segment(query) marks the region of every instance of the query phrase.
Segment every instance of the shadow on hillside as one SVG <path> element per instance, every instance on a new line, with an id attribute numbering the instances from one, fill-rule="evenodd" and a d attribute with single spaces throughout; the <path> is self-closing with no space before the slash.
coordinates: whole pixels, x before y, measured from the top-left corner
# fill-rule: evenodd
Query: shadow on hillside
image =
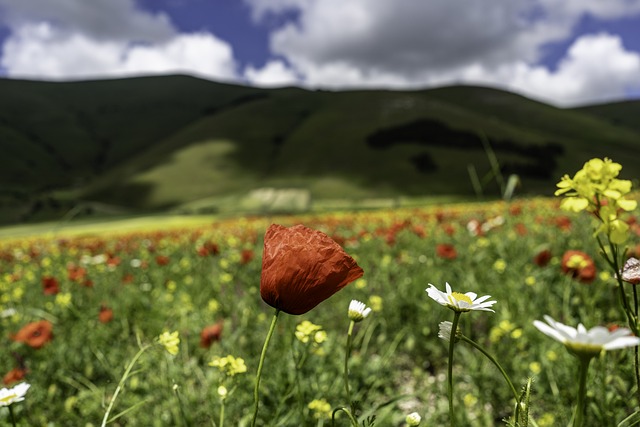
<path id="1" fill-rule="evenodd" d="M 439 147 L 454 148 L 462 150 L 476 150 L 480 156 L 485 150 L 482 135 L 454 129 L 439 120 L 421 119 L 401 125 L 380 130 L 368 136 L 366 142 L 372 149 L 385 149 L 402 144 L 414 144 L 424 147 Z M 507 161 L 501 162 L 501 170 L 503 174 L 516 174 L 522 177 L 545 180 L 552 178 L 557 165 L 557 158 L 564 154 L 564 148 L 558 143 L 534 144 L 524 144 L 506 139 L 499 140 L 493 139 L 489 141 L 492 149 L 496 154 L 510 154 L 520 156 L 524 161 Z M 438 167 L 437 162 L 431 156 L 427 150 L 411 158 L 414 167 L 421 173 L 428 173 L 436 171 Z"/>

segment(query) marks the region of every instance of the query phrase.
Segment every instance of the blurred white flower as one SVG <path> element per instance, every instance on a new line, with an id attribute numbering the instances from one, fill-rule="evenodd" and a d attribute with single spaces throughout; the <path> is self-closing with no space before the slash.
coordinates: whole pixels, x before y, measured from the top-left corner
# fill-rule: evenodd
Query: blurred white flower
<path id="1" fill-rule="evenodd" d="M 348 311 L 348 315 L 349 319 L 355 322 L 359 322 L 364 319 L 371 313 L 372 309 L 367 307 L 364 303 L 356 300 L 352 300 L 349 305 Z"/>
<path id="2" fill-rule="evenodd" d="M 30 387 L 30 384 L 23 382 L 9 389 L 5 388 L 0 389 L 0 406 L 8 406 L 14 403 L 18 402 L 23 401 L 26 393 Z"/>
<path id="3" fill-rule="evenodd" d="M 488 311 L 495 312 L 490 307 L 497 302 L 495 301 L 485 301 L 491 297 L 487 295 L 477 298 L 477 294 L 473 292 L 468 292 L 464 294 L 457 292 L 452 292 L 450 285 L 446 282 L 446 293 L 438 290 L 434 285 L 429 284 L 430 288 L 426 289 L 429 296 L 437 302 L 457 312 L 478 311 Z"/>
<path id="4" fill-rule="evenodd" d="M 449 342 L 451 338 L 452 322 L 448 321 L 444 321 L 439 323 L 439 330 L 438 337 L 448 342 Z"/>
<path id="5" fill-rule="evenodd" d="M 413 427 L 419 426 L 419 425 L 421 421 L 421 416 L 416 412 L 414 412 L 406 416 L 405 420 L 408 426 Z"/>
<path id="6" fill-rule="evenodd" d="M 636 346 L 640 345 L 640 338 L 632 335 L 630 330 L 626 328 L 619 328 L 613 331 L 609 331 L 606 327 L 601 326 L 597 326 L 587 330 L 583 324 L 579 324 L 577 328 L 571 327 L 558 322 L 546 314 L 544 317 L 546 324 L 536 319 L 533 323 L 538 330 L 564 344 L 569 351 L 578 355 L 597 356 L 602 350 L 610 350 Z"/>

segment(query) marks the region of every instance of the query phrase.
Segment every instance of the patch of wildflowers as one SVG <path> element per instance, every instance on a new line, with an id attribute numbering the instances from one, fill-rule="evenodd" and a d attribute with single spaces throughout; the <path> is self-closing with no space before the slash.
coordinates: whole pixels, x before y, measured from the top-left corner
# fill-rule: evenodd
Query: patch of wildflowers
<path id="1" fill-rule="evenodd" d="M 232 377 L 239 374 L 245 373 L 247 369 L 244 359 L 230 355 L 224 357 L 215 357 L 209 362 L 208 366 L 216 367 L 223 373 L 228 377 Z"/>
<path id="2" fill-rule="evenodd" d="M 297 325 L 295 333 L 296 338 L 301 342 L 306 344 L 310 342 L 314 343 L 319 344 L 325 341 L 327 336 L 320 325 L 313 324 L 311 321 L 306 320 Z"/>
<path id="3" fill-rule="evenodd" d="M 180 340 L 178 331 L 171 332 L 165 331 L 158 338 L 158 342 L 165 348 L 168 353 L 172 355 L 176 355 L 179 351 L 179 346 Z"/>
<path id="4" fill-rule="evenodd" d="M 572 178 L 565 174 L 557 185 L 556 196 L 565 196 L 560 205 L 562 209 L 577 212 L 584 210 L 594 213 L 602 222 L 601 226 L 597 229 L 596 234 L 603 233 L 607 235 L 613 244 L 624 243 L 627 238 L 628 224 L 619 220 L 619 211 L 633 211 L 637 206 L 637 201 L 625 198 L 631 190 L 631 181 L 616 179 L 622 168 L 620 164 L 613 162 L 609 158 L 602 159 L 594 158 L 585 163 L 582 169 L 577 172 Z"/>
<path id="5" fill-rule="evenodd" d="M 319 419 L 329 418 L 331 415 L 331 405 L 324 399 L 314 399 L 308 404 L 308 408 L 313 411 L 314 418 Z"/>

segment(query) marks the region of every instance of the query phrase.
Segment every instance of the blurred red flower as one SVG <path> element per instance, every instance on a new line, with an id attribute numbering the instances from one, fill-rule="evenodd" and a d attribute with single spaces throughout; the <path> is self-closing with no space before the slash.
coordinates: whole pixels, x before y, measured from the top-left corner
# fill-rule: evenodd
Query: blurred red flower
<path id="1" fill-rule="evenodd" d="M 54 338 L 52 332 L 53 326 L 48 320 L 42 320 L 40 321 L 32 322 L 22 327 L 16 334 L 11 337 L 15 342 L 22 342 L 33 348 L 38 349 L 42 347 Z"/>
<path id="2" fill-rule="evenodd" d="M 197 251 L 200 256 L 206 256 L 210 255 L 214 256 L 219 254 L 220 250 L 217 244 L 212 242 L 205 242 L 202 246 L 198 248 L 198 251 Z"/>
<path id="3" fill-rule="evenodd" d="M 570 275 L 581 282 L 586 283 L 591 283 L 595 279 L 596 273 L 596 267 L 591 257 L 584 252 L 576 250 L 567 250 L 563 256 L 561 262 L 561 266 L 563 273 Z"/>
<path id="4" fill-rule="evenodd" d="M 306 313 L 344 287 L 349 283 L 363 276 L 364 272 L 350 256 L 334 241 L 324 233 L 299 225 L 287 228 L 273 223 L 265 233 L 260 291 L 262 299 L 269 305 L 286 313 L 296 315 Z"/>
<path id="5" fill-rule="evenodd" d="M 521 236 L 525 236 L 528 234 L 528 230 L 525 224 L 521 223 L 516 223 L 514 227 L 516 233 Z"/>
<path id="6" fill-rule="evenodd" d="M 200 334 L 200 347 L 205 348 L 209 348 L 213 342 L 220 341 L 223 328 L 223 321 L 218 322 L 218 323 L 204 327 Z"/>
<path id="7" fill-rule="evenodd" d="M 98 318 L 101 323 L 108 323 L 112 321 L 113 317 L 113 310 L 103 304 L 100 308 L 99 315 L 98 313 Z"/>
<path id="8" fill-rule="evenodd" d="M 156 258 L 156 263 L 160 266 L 164 266 L 170 263 L 170 258 L 167 256 L 163 255 L 158 255 Z"/>
<path id="9" fill-rule="evenodd" d="M 24 368 L 18 367 L 13 369 L 3 376 L 3 381 L 4 385 L 8 386 L 13 383 L 18 382 L 24 379 L 28 371 Z"/>
<path id="10" fill-rule="evenodd" d="M 450 244 L 437 244 L 436 249 L 436 255 L 441 258 L 446 259 L 452 260 L 457 258 L 457 252 L 454 245 Z"/>
<path id="11" fill-rule="evenodd" d="M 534 256 L 533 261 L 537 266 L 544 267 L 550 262 L 552 255 L 551 251 L 548 249 L 544 249 L 539 252 Z"/>
<path id="12" fill-rule="evenodd" d="M 241 252 L 241 261 L 240 259 L 241 264 L 248 264 L 254 257 L 254 251 L 251 249 L 243 249 Z"/>
<path id="13" fill-rule="evenodd" d="M 559 216 L 555 219 L 555 223 L 557 227 L 563 230 L 567 231 L 571 229 L 572 224 L 571 219 L 566 216 Z"/>
<path id="14" fill-rule="evenodd" d="M 60 292 L 58 281 L 53 277 L 49 276 L 44 276 L 42 279 L 43 291 L 45 295 L 54 295 Z"/>
<path id="15" fill-rule="evenodd" d="M 509 213 L 513 216 L 517 216 L 521 214 L 522 212 L 522 206 L 518 204 L 513 204 L 515 205 L 511 205 L 509 209 Z"/>

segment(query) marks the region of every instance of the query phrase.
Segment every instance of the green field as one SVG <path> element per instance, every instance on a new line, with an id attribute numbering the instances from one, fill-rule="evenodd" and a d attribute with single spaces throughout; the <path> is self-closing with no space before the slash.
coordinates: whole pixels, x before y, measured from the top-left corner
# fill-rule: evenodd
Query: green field
<path id="1" fill-rule="evenodd" d="M 375 414 L 375 426 L 404 426 L 407 413 L 419 412 L 425 425 L 448 425 L 447 362 L 448 343 L 437 337 L 439 322 L 452 320 L 453 313 L 430 298 L 424 290 L 431 284 L 444 291 L 446 281 L 456 290 L 492 296 L 495 312 L 472 312 L 461 315 L 460 330 L 496 358 L 518 389 L 533 378 L 529 407 L 530 426 L 568 425 L 576 404 L 578 363 L 560 344 L 539 332 L 531 323 L 548 315 L 568 325 L 625 325 L 625 317 L 619 310 L 615 280 L 598 252 L 589 215 L 561 212 L 555 200 L 536 198 L 506 202 L 444 204 L 437 206 L 247 218 L 193 217 L 156 217 L 72 225 L 54 230 L 45 227 L 6 229 L 0 244 L 0 322 L 2 346 L 0 364 L 6 372 L 20 368 L 31 386 L 24 401 L 13 404 L 15 418 L 25 426 L 99 426 L 107 413 L 110 426 L 220 425 L 222 405 L 218 389 L 223 384 L 228 393 L 224 401 L 224 425 L 249 426 L 254 407 L 253 392 L 260 351 L 274 311 L 259 296 L 263 235 L 270 223 L 301 224 L 323 231 L 340 243 L 364 270 L 364 276 L 301 317 L 281 314 L 264 363 L 257 426 L 330 426 L 332 409 L 349 406 L 343 380 L 349 300 L 356 299 L 374 309 L 371 315 L 355 326 L 348 366 L 351 397 L 356 402 L 355 417 L 366 426 Z M 495 366 L 471 346 L 461 342 L 454 346 L 453 391 L 457 426 L 506 425 L 504 420 L 513 416 L 514 396 Z M 630 426 L 637 417 L 638 396 L 632 348 L 604 352 L 592 362 L 589 373 L 585 426 Z M 582 250 L 592 257 L 598 270 L 593 283 L 585 284 L 561 272 L 562 256 L 569 250 Z M 38 349 L 14 338 L 20 329 L 35 321 L 48 321 L 52 327 L 52 338 Z M 242 357 L 248 370 L 231 377 L 209 363 L 216 357 Z M 156 340 L 165 331 L 179 332 L 178 354 L 170 356 Z M 293 333 L 304 320 L 320 326 L 327 335 L 311 335 L 305 344 Z M 204 327 L 222 325 L 220 336 L 203 346 L 200 335 Z M 534 260 L 543 249 L 552 254 L 547 265 Z M 349 426 L 347 415 L 338 411 L 334 425 Z M 472 221 L 486 225 L 480 235 L 469 232 Z M 142 353 L 123 382 L 125 369 L 142 347 Z M 9 411 L 0 407 L 0 419 L 9 424 Z M 101 311 L 113 310 L 109 321 L 100 321 Z M 634 233 L 629 242 L 633 250 L 637 237 Z M 442 244 L 454 249 L 443 253 Z"/>

